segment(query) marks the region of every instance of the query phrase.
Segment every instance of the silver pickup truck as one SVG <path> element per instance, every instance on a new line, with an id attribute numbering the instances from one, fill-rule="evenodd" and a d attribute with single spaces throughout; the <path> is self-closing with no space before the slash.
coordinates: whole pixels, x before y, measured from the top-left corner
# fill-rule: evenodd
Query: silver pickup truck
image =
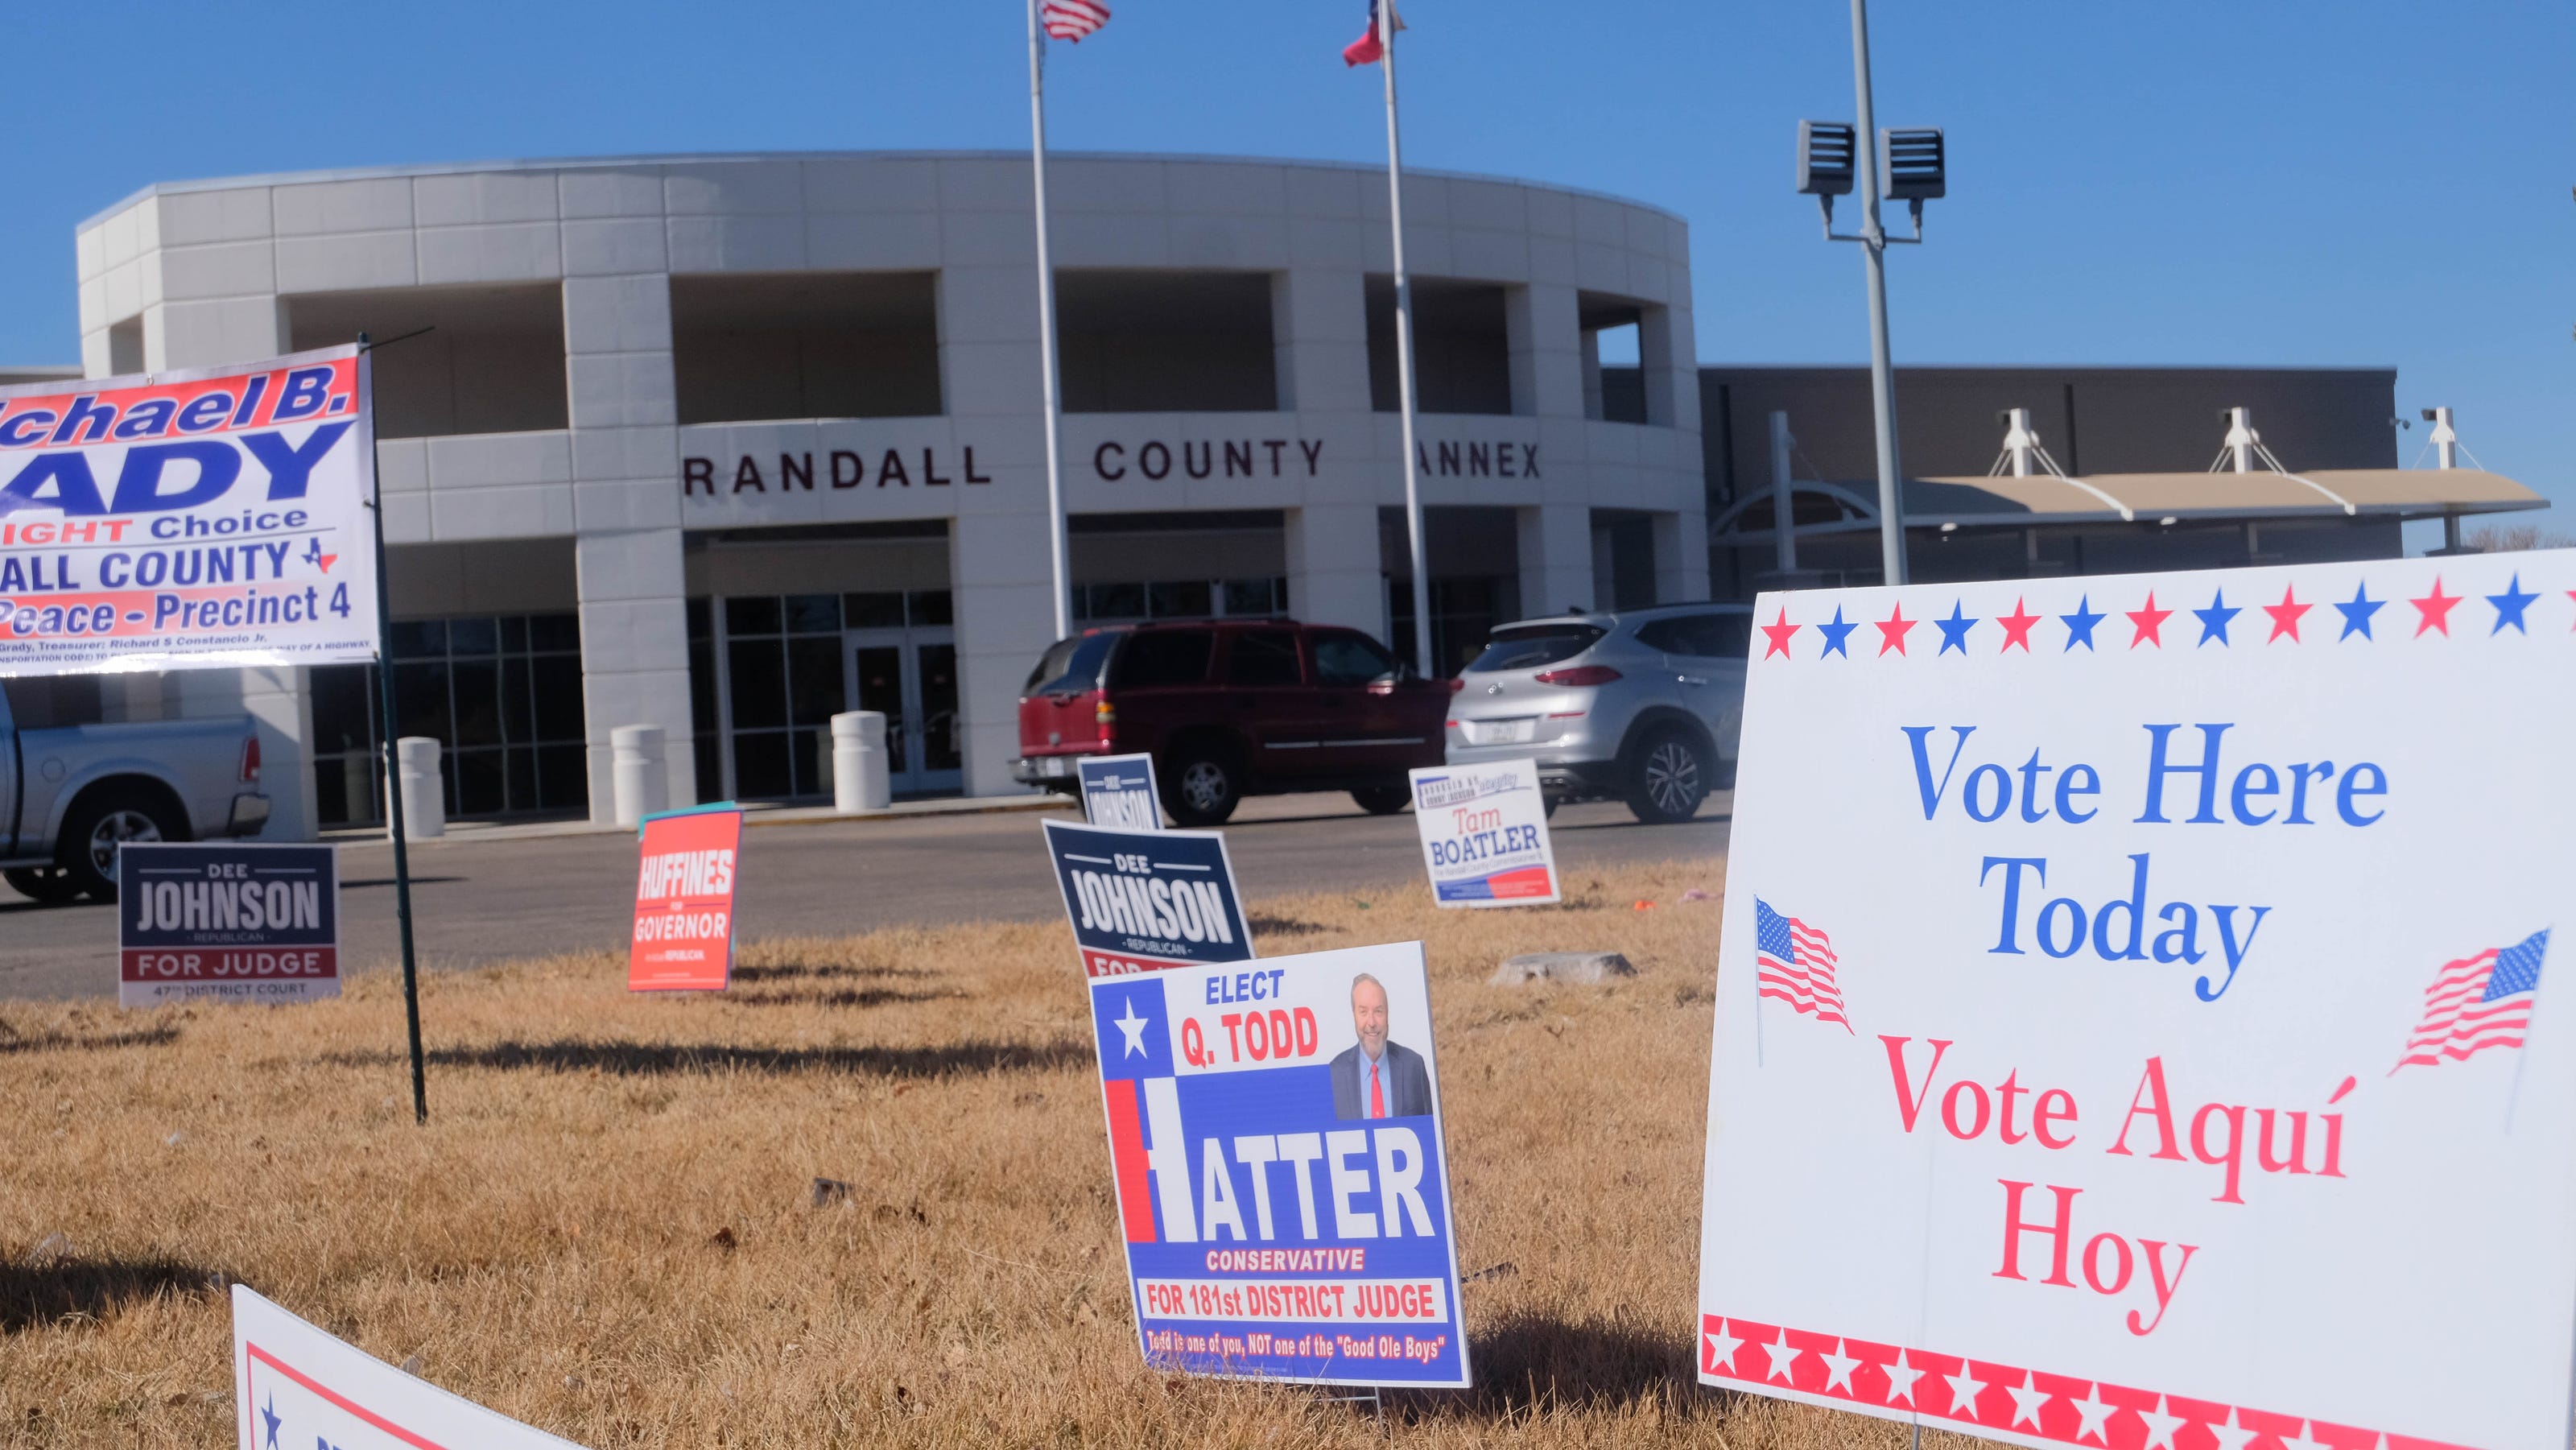
<path id="1" fill-rule="evenodd" d="M 0 680 L 0 877 L 21 894 L 41 902 L 114 899 L 118 848 L 125 841 L 177 841 L 256 834 L 269 818 L 270 802 L 260 788 L 260 748 L 254 724 L 247 716 L 194 720 L 110 722 L 101 706 L 101 681 L 94 675 Z"/>

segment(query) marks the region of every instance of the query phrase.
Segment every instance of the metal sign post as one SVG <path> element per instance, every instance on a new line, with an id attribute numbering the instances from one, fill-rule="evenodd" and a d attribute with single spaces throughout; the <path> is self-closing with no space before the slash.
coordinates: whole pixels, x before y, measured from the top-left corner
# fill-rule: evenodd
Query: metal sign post
<path id="1" fill-rule="evenodd" d="M 370 457 L 367 468 L 373 496 L 368 505 L 372 513 L 379 639 L 378 669 L 383 726 L 381 743 L 394 867 L 397 920 L 402 967 L 415 1123 L 426 1124 L 425 1072 L 402 789 L 396 745 L 396 687 L 390 659 L 391 616 L 386 574 L 386 547 L 381 483 Z M 358 338 L 362 359 L 376 348 L 368 333 L 361 332 Z M 421 334 L 416 332 L 391 340 L 395 343 Z"/>

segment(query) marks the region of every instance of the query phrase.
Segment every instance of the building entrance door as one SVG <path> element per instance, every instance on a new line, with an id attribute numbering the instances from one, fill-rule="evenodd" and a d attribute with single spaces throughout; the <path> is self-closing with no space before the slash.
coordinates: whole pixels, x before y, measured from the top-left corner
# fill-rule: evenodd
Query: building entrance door
<path id="1" fill-rule="evenodd" d="M 848 709 L 881 711 L 886 715 L 891 792 L 897 797 L 950 793 L 962 789 L 962 742 L 956 650 L 953 627 L 917 627 L 847 630 L 844 643 L 850 654 Z"/>

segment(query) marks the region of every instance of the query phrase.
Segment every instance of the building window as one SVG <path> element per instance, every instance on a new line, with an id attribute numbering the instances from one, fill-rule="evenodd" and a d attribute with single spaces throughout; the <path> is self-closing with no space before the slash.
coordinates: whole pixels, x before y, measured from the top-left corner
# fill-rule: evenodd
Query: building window
<path id="1" fill-rule="evenodd" d="M 569 418 L 563 303 L 558 283 L 424 287 L 308 294 L 282 298 L 291 350 L 300 351 L 352 343 L 363 330 L 379 342 L 402 339 L 371 354 L 375 433 L 378 440 L 565 429 Z"/>
<path id="2" fill-rule="evenodd" d="M 1270 274 L 1256 272 L 1058 269 L 1056 291 L 1063 407 L 1067 413 L 1236 412 L 1273 411 L 1279 407 Z"/>
<path id="3" fill-rule="evenodd" d="M 1283 577 L 1089 584 L 1072 586 L 1073 619 L 1080 624 L 1125 623 L 1167 619 L 1280 615 L 1287 612 L 1287 581 Z"/>
<path id="4" fill-rule="evenodd" d="M 1500 285 L 1418 277 L 1412 283 L 1417 411 L 1428 414 L 1509 415 L 1513 410 L 1506 292 Z M 1372 406 L 1376 412 L 1396 412 L 1400 407 L 1400 380 L 1395 333 L 1395 296 L 1392 276 L 1370 275 L 1364 283 Z"/>
<path id="5" fill-rule="evenodd" d="M 1430 582 L 1432 651 L 1439 668 L 1424 672 L 1436 678 L 1453 678 L 1481 652 L 1493 627 L 1519 619 L 1517 578 L 1506 576 L 1435 578 Z M 1414 664 L 1413 599 L 1409 580 L 1389 576 L 1387 585 L 1391 640 L 1397 658 Z"/>
<path id="6" fill-rule="evenodd" d="M 936 277 L 928 272 L 678 276 L 669 279 L 677 418 L 682 425 L 806 418 L 926 417 L 941 414 Z"/>
<path id="7" fill-rule="evenodd" d="M 816 797 L 830 793 L 830 719 L 848 709 L 878 710 L 888 715 L 888 760 L 899 790 L 937 788 L 943 775 L 963 769 L 954 645 L 943 638 L 919 638 L 913 631 L 944 630 L 953 622 L 953 597 L 945 589 L 726 597 L 723 618 L 723 699 L 729 708 L 734 798 L 750 800 Z M 691 601 L 692 628 L 703 615 L 710 627 L 703 652 L 692 640 L 692 688 L 701 710 L 700 794 L 710 800 L 723 795 L 721 758 L 713 758 L 716 640 L 707 601 Z M 848 663 L 858 663 L 854 706 Z M 881 641 L 865 637 L 877 629 L 897 632 Z"/>
<path id="8" fill-rule="evenodd" d="M 386 644 L 395 672 L 397 736 L 424 736 L 441 742 L 446 814 L 463 818 L 583 811 L 589 802 L 578 617 L 569 612 L 399 621 Z M 311 670 L 314 787 L 319 820 L 325 827 L 370 824 L 382 821 L 382 722 L 377 667 L 339 664 Z"/>

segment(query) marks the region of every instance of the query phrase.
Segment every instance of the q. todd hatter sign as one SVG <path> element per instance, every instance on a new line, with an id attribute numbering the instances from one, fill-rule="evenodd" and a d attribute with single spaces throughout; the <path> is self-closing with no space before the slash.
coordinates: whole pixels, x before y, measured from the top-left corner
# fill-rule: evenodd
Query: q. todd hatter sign
<path id="1" fill-rule="evenodd" d="M 2576 701 L 2576 552 L 1765 596 L 1752 652 L 1715 1018 L 1697 1356 L 1704 1381 L 2018 1442 L 2125 1450 L 2293 1450 L 2444 1444 L 2559 1450 L 2567 1444 L 2576 1326 L 2576 1029 L 2551 946 L 2570 897 L 2576 764 L 2563 730 Z"/>

